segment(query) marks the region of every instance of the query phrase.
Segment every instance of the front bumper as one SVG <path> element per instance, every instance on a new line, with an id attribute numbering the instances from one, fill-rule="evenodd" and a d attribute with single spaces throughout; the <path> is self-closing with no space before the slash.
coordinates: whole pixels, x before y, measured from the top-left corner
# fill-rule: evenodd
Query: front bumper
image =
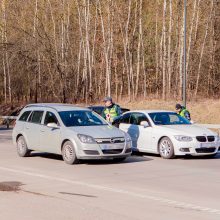
<path id="1" fill-rule="evenodd" d="M 180 142 L 175 139 L 173 140 L 175 155 L 189 155 L 198 156 L 209 155 L 217 153 L 220 145 L 220 143 L 216 141 L 214 142 L 199 142 L 196 140 L 194 140 L 190 142 Z"/>
<path id="2" fill-rule="evenodd" d="M 107 159 L 122 158 L 130 156 L 132 152 L 132 143 L 130 142 L 123 142 L 125 143 L 117 144 L 109 144 L 105 145 L 101 144 L 85 144 L 81 143 L 79 147 L 79 144 L 76 150 L 77 158 L 80 159 Z"/>

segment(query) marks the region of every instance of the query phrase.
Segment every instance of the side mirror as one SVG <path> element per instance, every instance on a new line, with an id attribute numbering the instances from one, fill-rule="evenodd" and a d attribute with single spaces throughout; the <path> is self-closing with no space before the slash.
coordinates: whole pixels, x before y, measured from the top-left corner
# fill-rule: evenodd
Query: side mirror
<path id="1" fill-rule="evenodd" d="M 47 127 L 52 128 L 59 128 L 59 126 L 55 123 L 49 123 L 48 122 Z"/>
<path id="2" fill-rule="evenodd" d="M 150 126 L 148 122 L 146 121 L 141 121 L 140 124 L 142 126 L 145 128 Z"/>

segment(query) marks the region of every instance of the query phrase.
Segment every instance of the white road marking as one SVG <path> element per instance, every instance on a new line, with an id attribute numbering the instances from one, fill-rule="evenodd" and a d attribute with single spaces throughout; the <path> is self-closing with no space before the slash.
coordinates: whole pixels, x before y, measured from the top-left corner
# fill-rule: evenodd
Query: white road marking
<path id="1" fill-rule="evenodd" d="M 146 199 L 163 203 L 171 205 L 173 205 L 176 207 L 182 208 L 190 210 L 207 212 L 210 213 L 220 215 L 220 210 L 207 207 L 204 207 L 193 204 L 167 199 L 161 197 L 157 197 L 144 194 L 137 193 L 121 189 L 118 189 L 100 185 L 86 183 L 84 182 L 71 180 L 63 178 L 60 178 L 42 174 L 36 173 L 32 173 L 27 171 L 17 170 L 10 168 L 4 167 L 0 167 L 0 170 L 17 173 L 18 174 L 22 174 L 35 177 L 38 177 L 49 180 L 62 182 L 75 185 L 86 186 L 86 187 L 105 191 L 122 194 L 139 198 Z"/>

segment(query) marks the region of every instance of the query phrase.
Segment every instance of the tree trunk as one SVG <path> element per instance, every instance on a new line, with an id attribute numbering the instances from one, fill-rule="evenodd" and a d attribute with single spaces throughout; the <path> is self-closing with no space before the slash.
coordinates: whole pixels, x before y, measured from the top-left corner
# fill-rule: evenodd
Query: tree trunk
<path id="1" fill-rule="evenodd" d="M 168 45 L 168 92 L 167 92 L 169 97 L 170 97 L 171 87 L 171 77 L 172 73 L 171 62 L 171 44 L 172 30 L 173 20 L 172 5 L 172 0 L 170 0 L 170 11 L 169 26 L 169 30 Z"/>
<path id="2" fill-rule="evenodd" d="M 163 35 L 162 33 L 163 37 L 163 52 L 162 65 L 163 69 L 162 67 L 163 78 L 162 76 L 163 81 L 162 92 L 162 97 L 164 101 L 166 98 L 166 78 L 167 62 L 167 53 L 166 46 L 167 48 L 166 43 L 166 12 L 167 8 L 166 10 L 167 1 L 165 0 L 164 0 L 163 17 Z"/>
<path id="3" fill-rule="evenodd" d="M 140 67 L 140 51 L 141 47 L 142 31 L 142 0 L 140 0 L 139 5 L 139 28 L 138 41 L 137 56 L 137 66 L 136 81 L 135 96 L 136 99 L 138 94 L 139 83 Z"/>
<path id="4" fill-rule="evenodd" d="M 209 28 L 209 24 L 212 16 L 213 6 L 213 1 L 215 0 L 212 0 L 211 3 L 211 8 L 209 17 L 208 17 L 206 26 L 204 38 L 203 43 L 201 49 L 200 57 L 199 61 L 198 70 L 196 82 L 195 91 L 194 96 L 197 97 L 198 90 L 199 84 L 200 74 L 201 70 L 202 60 L 204 52 L 205 45 L 208 32 Z"/>

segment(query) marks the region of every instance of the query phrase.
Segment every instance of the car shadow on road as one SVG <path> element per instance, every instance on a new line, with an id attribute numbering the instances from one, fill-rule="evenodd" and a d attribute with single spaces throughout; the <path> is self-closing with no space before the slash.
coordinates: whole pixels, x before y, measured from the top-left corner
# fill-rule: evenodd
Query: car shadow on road
<path id="1" fill-rule="evenodd" d="M 145 157 L 149 156 L 150 157 L 160 158 L 160 155 L 159 154 L 149 153 L 135 151 L 135 152 L 132 153 L 133 156 Z"/>
<path id="2" fill-rule="evenodd" d="M 102 165 L 119 164 L 135 163 L 140 162 L 144 162 L 154 160 L 151 158 L 143 157 L 139 155 L 133 155 L 120 162 L 116 161 L 112 160 L 114 159 L 110 159 L 92 160 L 80 160 L 80 164 L 94 165 L 98 165 L 98 164 Z M 29 157 L 39 157 L 47 159 L 58 160 L 63 161 L 62 156 L 60 155 L 48 153 L 40 152 L 31 152 L 31 156 Z"/>
<path id="3" fill-rule="evenodd" d="M 172 159 L 176 160 L 174 159 L 187 160 L 213 160 L 220 159 L 220 150 L 217 155 L 213 156 L 214 155 L 197 156 L 187 155 L 180 156 L 176 156 Z M 133 152 L 132 155 L 135 155 L 141 157 L 141 156 L 144 157 L 148 156 L 151 157 L 160 158 L 162 159 L 160 155 L 158 154 L 149 153 L 137 152 Z"/>
<path id="4" fill-rule="evenodd" d="M 210 155 L 200 156 L 194 156 L 190 155 L 182 156 L 177 156 L 176 159 L 187 160 L 213 160 L 220 159 L 220 152 L 218 152 L 218 154 L 214 156 Z"/>
<path id="5" fill-rule="evenodd" d="M 63 160 L 61 155 L 54 154 L 50 153 L 40 152 L 31 152 L 30 158 L 31 157 L 39 157 L 47 159 L 58 160 L 62 161 Z"/>
<path id="6" fill-rule="evenodd" d="M 117 162 L 119 161 L 114 161 L 113 159 L 109 159 L 95 160 L 82 160 L 81 162 L 82 164 L 93 165 L 105 165 L 120 164 L 124 164 L 135 163 L 151 161 L 154 159 L 143 157 L 142 157 L 135 155 L 133 155 L 127 158 L 123 161 Z"/>

